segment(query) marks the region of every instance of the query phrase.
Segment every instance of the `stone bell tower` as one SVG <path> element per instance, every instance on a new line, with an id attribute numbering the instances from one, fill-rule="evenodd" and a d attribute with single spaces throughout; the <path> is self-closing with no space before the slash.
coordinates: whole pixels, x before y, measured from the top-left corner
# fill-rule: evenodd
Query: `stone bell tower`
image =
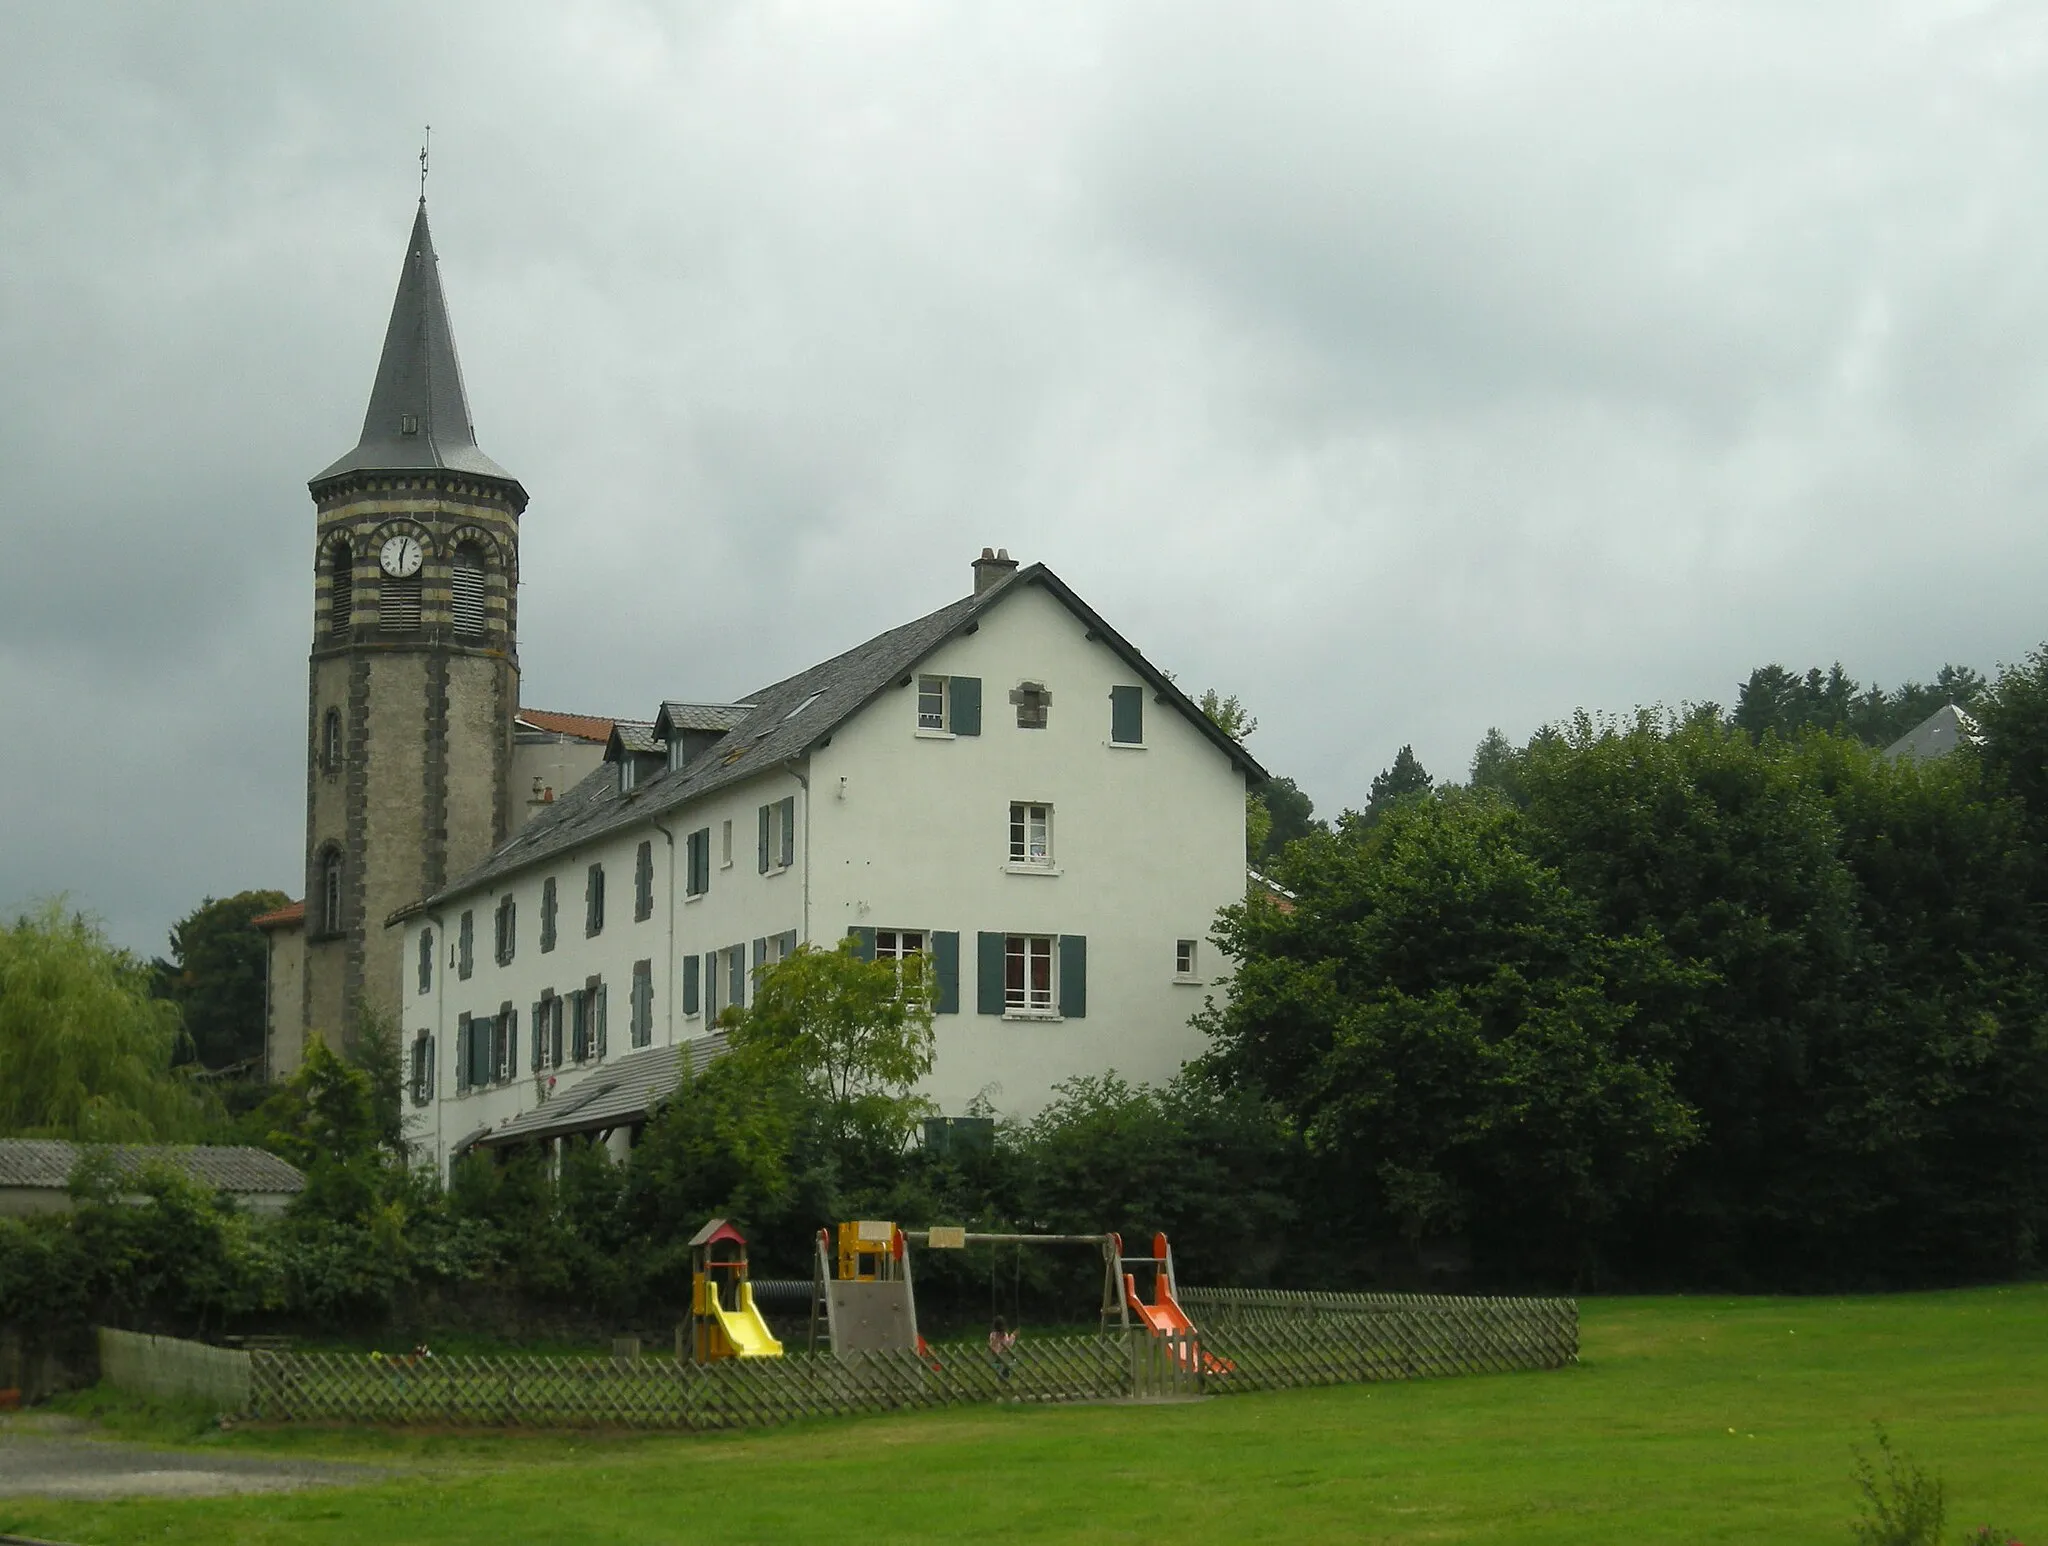
<path id="1" fill-rule="evenodd" d="M 316 510 L 315 608 L 309 689 L 303 1026 L 339 1047 L 354 1036 L 356 1004 L 394 1016 L 400 1008 L 400 931 L 386 931 L 385 919 L 482 859 L 508 832 L 508 777 L 518 690 L 516 599 L 519 518 L 528 501 L 523 486 L 477 447 L 422 197 L 412 229 L 359 444 L 308 484 Z"/>

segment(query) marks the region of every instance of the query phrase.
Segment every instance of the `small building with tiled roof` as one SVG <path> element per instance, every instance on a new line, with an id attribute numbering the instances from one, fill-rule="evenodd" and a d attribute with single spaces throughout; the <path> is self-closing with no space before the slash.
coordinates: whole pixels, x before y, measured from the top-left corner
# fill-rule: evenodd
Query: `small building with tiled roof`
<path id="1" fill-rule="evenodd" d="M 80 1160 L 101 1153 L 111 1160 L 116 1174 L 125 1178 L 149 1166 L 164 1165 L 215 1191 L 228 1194 L 249 1211 L 274 1214 L 282 1211 L 304 1188 L 304 1177 L 295 1167 L 267 1151 L 249 1146 L 176 1145 L 96 1145 L 44 1139 L 0 1139 L 0 1215 L 19 1215 L 68 1210 L 74 1205 L 68 1187 Z"/>

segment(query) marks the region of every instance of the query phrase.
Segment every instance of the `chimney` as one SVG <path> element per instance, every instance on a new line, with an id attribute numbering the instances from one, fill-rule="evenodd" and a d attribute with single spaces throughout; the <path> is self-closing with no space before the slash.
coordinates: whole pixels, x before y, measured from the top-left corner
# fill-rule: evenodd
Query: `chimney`
<path id="1" fill-rule="evenodd" d="M 973 594 L 979 595 L 1003 581 L 1018 568 L 1018 562 L 1009 555 L 1006 548 L 993 550 L 984 547 L 979 557 L 973 563 L 974 585 Z"/>

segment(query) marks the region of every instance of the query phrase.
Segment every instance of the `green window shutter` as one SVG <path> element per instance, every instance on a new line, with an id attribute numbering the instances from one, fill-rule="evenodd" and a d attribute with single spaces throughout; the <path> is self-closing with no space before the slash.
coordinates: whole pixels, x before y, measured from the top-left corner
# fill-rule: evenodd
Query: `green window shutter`
<path id="1" fill-rule="evenodd" d="M 847 933 L 855 942 L 855 954 L 860 960 L 871 961 L 875 959 L 876 930 L 872 927 L 862 926 L 853 926 L 848 928 Z"/>
<path id="2" fill-rule="evenodd" d="M 744 945 L 736 943 L 728 948 L 729 972 L 729 1000 L 733 1005 L 744 1007 L 746 1000 L 746 954 Z"/>
<path id="3" fill-rule="evenodd" d="M 780 862 L 785 868 L 794 864 L 794 836 L 795 796 L 790 796 L 781 801 L 781 845 Z"/>
<path id="4" fill-rule="evenodd" d="M 935 1012 L 942 1014 L 958 1014 L 960 1007 L 959 984 L 959 934 L 955 931 L 937 931 L 932 934 L 933 963 L 936 980 Z"/>
<path id="5" fill-rule="evenodd" d="M 778 958 L 787 959 L 796 951 L 798 940 L 798 933 L 793 929 L 775 937 Z"/>
<path id="6" fill-rule="evenodd" d="M 1083 1018 L 1086 1014 L 1086 986 L 1087 943 L 1085 936 L 1063 935 L 1059 937 L 1059 983 L 1058 987 L 1059 1013 L 1066 1018 Z"/>
<path id="7" fill-rule="evenodd" d="M 1135 686 L 1114 686 L 1111 690 L 1112 720 L 1111 741 L 1125 744 L 1141 744 L 1143 740 L 1143 701 L 1142 688 Z"/>
<path id="8" fill-rule="evenodd" d="M 981 682 L 979 678 L 955 676 L 949 679 L 949 728 L 955 735 L 978 736 L 981 732 Z"/>
<path id="9" fill-rule="evenodd" d="M 683 1012 L 686 1016 L 693 1016 L 700 1012 L 700 960 L 693 953 L 682 960 L 683 979 L 682 984 Z"/>
<path id="10" fill-rule="evenodd" d="M 519 1024 L 516 1012 L 508 1006 L 505 1011 L 506 1029 L 505 1069 L 508 1077 L 516 1067 L 518 1059 L 519 1037 Z"/>
<path id="11" fill-rule="evenodd" d="M 461 1094 L 469 1088 L 472 1065 L 470 1047 L 472 1036 L 471 1016 L 466 1013 L 459 1013 L 456 1030 L 456 1053 L 457 1093 Z"/>
<path id="12" fill-rule="evenodd" d="M 999 933 L 980 932 L 977 936 L 977 1012 L 984 1015 L 1001 1015 L 1005 1009 L 1005 936 Z"/>
<path id="13" fill-rule="evenodd" d="M 767 962 L 769 940 L 765 937 L 757 937 L 752 944 L 752 963 L 756 973 L 764 967 Z"/>
<path id="14" fill-rule="evenodd" d="M 530 1071 L 538 1073 L 542 1064 L 542 1057 L 545 1040 L 545 1023 L 542 1004 L 537 1001 L 532 1005 L 530 1021 L 533 1031 L 530 1058 Z"/>
<path id="15" fill-rule="evenodd" d="M 766 873 L 770 863 L 769 845 L 770 841 L 770 822 L 773 806 L 761 806 L 758 812 L 758 869 L 760 873 Z"/>
<path id="16" fill-rule="evenodd" d="M 704 988 L 708 1010 L 710 1001 L 717 999 L 719 990 L 718 973 L 720 968 L 717 952 L 708 952 L 703 956 Z"/>

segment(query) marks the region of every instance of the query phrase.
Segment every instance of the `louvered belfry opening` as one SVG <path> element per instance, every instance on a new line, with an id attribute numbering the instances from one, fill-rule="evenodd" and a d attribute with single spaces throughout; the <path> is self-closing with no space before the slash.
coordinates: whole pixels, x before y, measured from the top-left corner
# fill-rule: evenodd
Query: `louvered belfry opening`
<path id="1" fill-rule="evenodd" d="M 384 577 L 380 595 L 380 627 L 387 631 L 418 631 L 421 621 L 421 577 L 416 574 L 406 577 Z"/>
<path id="2" fill-rule="evenodd" d="M 353 555 L 346 541 L 335 544 L 330 557 L 331 586 L 330 595 L 330 633 L 336 636 L 345 635 L 353 624 Z"/>
<path id="3" fill-rule="evenodd" d="M 485 632 L 485 580 L 483 558 L 479 548 L 465 543 L 455 552 L 451 584 L 451 603 L 454 632 L 459 636 L 479 637 Z"/>

